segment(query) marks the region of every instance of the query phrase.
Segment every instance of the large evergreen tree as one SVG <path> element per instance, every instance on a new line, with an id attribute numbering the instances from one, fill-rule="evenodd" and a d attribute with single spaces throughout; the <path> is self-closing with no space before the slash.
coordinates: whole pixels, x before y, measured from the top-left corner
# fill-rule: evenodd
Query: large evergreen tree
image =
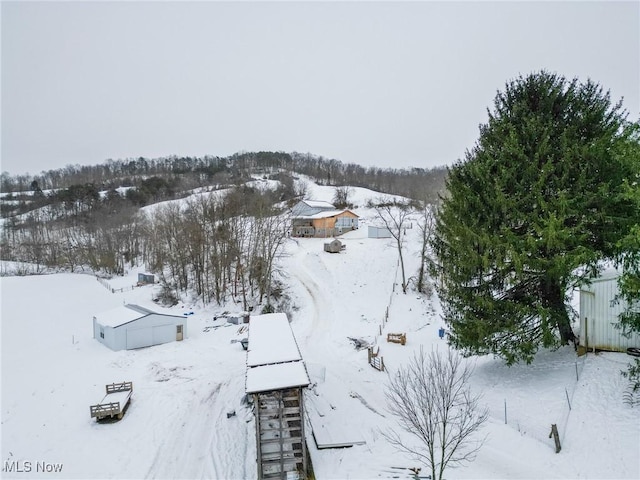
<path id="1" fill-rule="evenodd" d="M 629 143 L 630 150 L 628 154 L 631 159 L 635 159 L 636 176 L 625 183 L 622 194 L 625 198 L 634 202 L 638 205 L 638 213 L 635 224 L 627 235 L 620 240 L 619 245 L 620 254 L 616 260 L 617 266 L 623 271 L 619 281 L 620 292 L 619 300 L 623 301 L 626 306 L 619 319 L 619 325 L 625 335 L 634 332 L 640 332 L 640 124 L 638 124 L 635 134 L 635 140 Z"/>
<path id="2" fill-rule="evenodd" d="M 616 262 L 623 272 L 619 280 L 620 295 L 617 300 L 623 301 L 626 306 L 625 310 L 620 314 L 618 326 L 622 329 L 623 334 L 629 335 L 635 332 L 640 333 L 640 212 L 636 224 L 631 230 L 629 234 L 620 240 L 620 254 Z M 625 193 L 629 198 L 636 201 L 640 208 L 640 124 L 637 133 L 638 141 L 631 146 L 635 151 L 632 157 L 636 159 L 636 179 L 627 183 Z M 629 378 L 632 392 L 640 392 L 640 359 L 636 358 L 623 375 Z"/>
<path id="3" fill-rule="evenodd" d="M 621 104 L 611 104 L 609 93 L 592 81 L 582 83 L 543 71 L 508 82 L 504 91 L 497 94 L 488 122 L 480 127 L 480 135 L 474 147 L 450 169 L 447 183 L 448 195 L 442 199 L 432 244 L 435 255 L 434 267 L 439 278 L 438 287 L 445 319 L 451 330 L 450 343 L 470 354 L 497 354 L 510 363 L 521 360 L 530 361 L 539 347 L 553 347 L 575 339 L 571 326 L 567 290 L 596 273 L 600 260 L 617 258 L 622 238 L 627 238 L 638 219 L 638 203 L 624 192 L 630 182 L 637 181 L 637 162 L 629 145 L 638 140 Z"/>

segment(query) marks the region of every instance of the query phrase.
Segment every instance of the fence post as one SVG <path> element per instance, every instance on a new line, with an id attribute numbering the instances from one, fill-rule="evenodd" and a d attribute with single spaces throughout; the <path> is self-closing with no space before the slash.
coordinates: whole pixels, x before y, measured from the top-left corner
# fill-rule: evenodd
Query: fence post
<path id="1" fill-rule="evenodd" d="M 505 426 L 507 423 L 507 402 L 505 398 L 504 400 L 504 412 Z"/>
<path id="2" fill-rule="evenodd" d="M 579 381 L 578 369 L 577 360 L 575 363 L 576 379 L 576 381 Z"/>
<path id="3" fill-rule="evenodd" d="M 553 436 L 555 443 L 556 449 L 555 453 L 559 453 L 561 449 L 561 446 L 558 432 L 556 424 L 552 424 L 551 429 L 551 433 L 550 431 L 549 438 Z"/>
<path id="4" fill-rule="evenodd" d="M 566 397 L 568 404 L 570 412 L 572 408 L 571 409 L 571 404 L 569 398 L 568 392 L 566 388 L 565 386 L 565 391 Z"/>
<path id="5" fill-rule="evenodd" d="M 588 354 L 589 346 L 588 323 L 589 325 L 588 319 L 589 318 L 585 317 L 585 324 L 584 322 L 585 328 L 585 355 L 587 355 Z"/>

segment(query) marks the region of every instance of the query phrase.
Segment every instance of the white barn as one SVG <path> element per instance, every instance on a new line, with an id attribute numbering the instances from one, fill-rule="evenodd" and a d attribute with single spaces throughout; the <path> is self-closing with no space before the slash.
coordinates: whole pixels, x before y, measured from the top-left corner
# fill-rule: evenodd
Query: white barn
<path id="1" fill-rule="evenodd" d="M 187 337 L 186 317 L 157 313 L 137 305 L 127 304 L 99 314 L 93 317 L 93 335 L 96 340 L 115 351 L 127 349 L 127 350 L 146 347 L 176 341 L 180 341 Z"/>
<path id="2" fill-rule="evenodd" d="M 620 273 L 612 268 L 606 270 L 597 278 L 592 280 L 590 285 L 582 286 L 579 293 L 580 327 L 580 345 L 589 350 L 625 351 L 630 347 L 640 347 L 640 334 L 636 333 L 628 338 L 622 335 L 622 331 L 616 327 L 619 315 L 626 307 L 626 303 L 613 301 L 619 292 L 617 281 Z"/>

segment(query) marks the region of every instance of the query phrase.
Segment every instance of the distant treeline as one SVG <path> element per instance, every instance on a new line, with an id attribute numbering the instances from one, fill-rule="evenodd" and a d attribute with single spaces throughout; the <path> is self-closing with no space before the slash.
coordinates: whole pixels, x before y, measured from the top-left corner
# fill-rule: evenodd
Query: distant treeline
<path id="1" fill-rule="evenodd" d="M 137 159 L 109 160 L 97 165 L 70 165 L 59 169 L 44 171 L 36 175 L 11 175 L 4 171 L 0 178 L 0 188 L 2 192 L 46 191 L 91 185 L 96 189 L 104 191 L 121 187 L 149 188 L 143 183 L 153 177 L 161 178 L 165 185 L 154 193 L 161 191 L 162 197 L 131 199 L 138 204 L 145 204 L 151 201 L 171 198 L 176 191 L 216 184 L 238 184 L 244 182 L 249 175 L 258 173 L 271 174 L 283 170 L 308 175 L 324 185 L 352 185 L 429 202 L 436 202 L 438 193 L 443 191 L 447 167 L 399 169 L 365 167 L 351 163 L 347 164 L 308 153 L 262 152 L 236 153 L 228 157 L 207 156 L 201 157 L 184 157 L 172 156 L 150 159 L 142 157 Z"/>
<path id="2" fill-rule="evenodd" d="M 161 279 L 164 300 L 171 302 L 189 292 L 206 303 L 222 303 L 231 298 L 245 307 L 278 301 L 281 294 L 274 260 L 279 255 L 290 226 L 285 207 L 306 196 L 306 183 L 296 181 L 296 175 L 306 175 L 325 185 L 342 186 L 362 186 L 385 193 L 401 195 L 423 202 L 434 202 L 444 185 L 447 169 L 421 170 L 402 170 L 365 168 L 307 154 L 259 152 L 237 154 L 230 157 L 178 158 L 147 159 L 110 161 L 97 166 L 71 166 L 33 176 L 2 176 L 3 195 L 0 201 L 0 208 L 5 219 L 0 234 L 0 257 L 4 260 L 25 262 L 46 268 L 70 271 L 86 270 L 107 275 L 123 274 L 127 267 L 142 263 Z M 254 177 L 279 181 L 274 189 L 259 189 L 245 182 Z M 142 211 L 139 207 L 188 196 L 181 204 L 172 202 Z M 191 195 L 199 191 L 211 192 L 225 188 L 225 195 Z"/>

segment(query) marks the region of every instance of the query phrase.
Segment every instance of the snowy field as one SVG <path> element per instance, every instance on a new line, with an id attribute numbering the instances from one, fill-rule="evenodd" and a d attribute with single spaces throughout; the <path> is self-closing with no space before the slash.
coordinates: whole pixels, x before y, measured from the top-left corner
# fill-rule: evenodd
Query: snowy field
<path id="1" fill-rule="evenodd" d="M 236 341 L 246 336 L 239 326 L 212 319 L 225 310 L 238 311 L 242 306 L 206 306 L 183 303 L 167 311 L 172 314 L 187 314 L 187 340 L 133 351 L 113 352 L 92 338 L 92 316 L 127 302 L 162 311 L 152 301 L 155 285 L 114 293 L 86 274 L 1 277 L 1 338 L 2 354 L 1 453 L 5 478 L 185 478 L 249 479 L 257 477 L 254 413 L 244 403 L 246 353 Z M 366 350 L 356 350 L 349 337 L 376 342 L 390 375 L 419 348 L 446 350 L 446 343 L 437 336 L 442 325 L 438 300 L 401 292 L 396 251 L 391 239 L 367 239 L 367 226 L 375 223 L 375 212 L 364 207 L 367 198 L 378 196 L 373 191 L 352 189 L 361 228 L 340 237 L 347 248 L 338 255 L 323 252 L 324 239 L 290 239 L 279 263 L 295 305 L 290 321 L 312 382 L 306 394 L 311 417 L 321 418 L 333 436 L 366 442 L 349 448 L 317 450 L 310 428 L 306 437 L 317 479 L 409 478 L 408 468 L 422 465 L 394 450 L 380 433 L 395 423 L 386 409 L 384 395 L 388 375 L 368 366 Z M 622 403 L 626 383 L 619 373 L 631 359 L 626 354 L 606 353 L 577 358 L 572 348 L 553 352 L 541 352 L 534 364 L 509 367 L 494 358 L 469 359 L 476 365 L 472 388 L 481 393 L 491 415 L 482 433 L 488 437 L 475 462 L 446 472 L 447 479 L 514 479 L 547 478 L 640 479 L 640 423 L 638 411 Z M 121 422 L 98 423 L 89 416 L 89 406 L 102 400 L 105 383 L 133 381 L 133 401 Z M 407 234 L 405 257 L 408 275 L 416 274 L 419 250 L 417 216 Z M 133 285 L 141 268 L 109 282 L 116 289 Z M 310 199 L 332 201 L 333 188 L 311 186 Z M 563 447 L 558 455 L 549 434 L 552 424 L 557 424 Z M 406 346 L 385 342 L 388 332 L 407 334 Z M 389 321 L 382 325 L 388 307 Z"/>

